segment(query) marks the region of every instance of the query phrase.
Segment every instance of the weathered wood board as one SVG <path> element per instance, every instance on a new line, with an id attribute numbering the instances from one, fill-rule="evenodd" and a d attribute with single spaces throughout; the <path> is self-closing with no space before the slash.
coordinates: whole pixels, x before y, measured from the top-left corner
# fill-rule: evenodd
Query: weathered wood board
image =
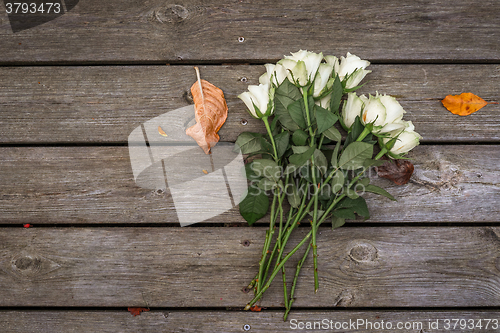
<path id="1" fill-rule="evenodd" d="M 500 5 L 497 0 L 471 1 L 466 0 L 444 0 L 437 2 L 404 0 L 400 1 L 386 0 L 369 3 L 361 0 L 351 1 L 348 6 L 338 2 L 316 1 L 305 3 L 299 0 L 270 2 L 266 1 L 208 1 L 180 0 L 175 2 L 158 0 L 146 1 L 110 1 L 88 0 L 79 2 L 73 10 L 54 20 L 29 30 L 13 33 L 6 14 L 0 17 L 0 48 L 2 52 L 0 63 L 99 63 L 206 61 L 261 61 L 265 59 L 277 59 L 300 48 L 320 52 L 344 54 L 348 51 L 363 57 L 381 61 L 416 60 L 444 61 L 463 60 L 488 61 L 499 60 L 499 20 Z M 2 4 L 0 12 L 6 12 Z"/>
<path id="2" fill-rule="evenodd" d="M 144 189 L 137 186 L 134 181 L 127 147 L 2 147 L 0 151 L 0 186 L 2 190 L 0 198 L 0 223 L 22 223 L 43 224 L 72 223 L 177 223 L 177 215 L 170 192 Z M 372 215 L 368 222 L 500 222 L 500 180 L 500 147 L 492 145 L 471 146 L 451 145 L 419 146 L 409 155 L 415 165 L 415 171 L 409 184 L 402 186 L 393 185 L 389 180 L 377 178 L 375 171 L 370 173 L 373 183 L 384 187 L 398 199 L 395 203 L 383 197 L 367 194 L 369 208 Z M 225 213 L 206 222 L 244 222 L 236 207 Z M 204 175 L 200 167 L 200 177 Z"/>
<path id="3" fill-rule="evenodd" d="M 243 307 L 253 296 L 242 290 L 255 275 L 266 228 L 102 228 L 3 228 L 0 237 L 0 306 L 19 306 L 166 307 Z M 454 227 L 382 228 L 341 228 L 333 231 L 329 228 L 321 228 L 318 238 L 318 251 L 320 292 L 313 294 L 312 260 L 308 260 L 304 266 L 298 286 L 294 306 L 301 307 L 500 307 L 500 229 L 495 227 Z M 260 305 L 268 307 L 281 307 L 283 286 L 278 278 L 266 293 Z M 295 232 L 290 244 L 294 244 L 307 233 L 308 227 Z"/>
<path id="4" fill-rule="evenodd" d="M 287 321 L 283 323 L 282 312 L 270 310 L 260 312 L 222 311 L 191 311 L 153 310 L 134 317 L 124 310 L 78 311 L 22 310 L 0 311 L 0 319 L 4 333 L 41 333 L 64 332 L 80 333 L 95 332 L 109 333 L 164 332 L 176 333 L 203 332 L 287 332 L 300 329 L 300 332 L 316 332 L 321 329 L 330 332 L 356 333 L 365 331 L 370 333 L 370 328 L 379 327 L 375 332 L 388 333 L 422 333 L 440 332 L 462 333 L 473 324 L 476 330 L 487 333 L 498 332 L 499 311 L 458 311 L 386 311 L 382 310 L 370 311 L 346 311 L 339 309 L 327 311 L 312 311 L 296 310 L 291 313 Z"/>
<path id="5" fill-rule="evenodd" d="M 188 92 L 196 77 L 192 66 L 132 66 L 50 67 L 0 67 L 0 143 L 14 144 L 19 143 L 124 143 L 133 129 L 150 119 L 191 103 Z M 449 113 L 440 102 L 446 95 L 472 91 L 490 102 L 499 101 L 500 65 L 374 65 L 369 67 L 373 72 L 366 77 L 367 84 L 358 92 L 366 94 L 378 92 L 396 96 L 407 112 L 405 119 L 413 121 L 424 142 L 500 142 L 499 122 L 500 105 L 492 104 L 465 118 Z M 223 90 L 229 106 L 229 117 L 219 133 L 222 141 L 235 141 L 238 134 L 244 131 L 265 131 L 262 122 L 251 117 L 237 95 L 247 90 L 248 84 L 258 84 L 258 77 L 266 70 L 260 66 L 201 66 L 201 72 L 203 77 Z"/>

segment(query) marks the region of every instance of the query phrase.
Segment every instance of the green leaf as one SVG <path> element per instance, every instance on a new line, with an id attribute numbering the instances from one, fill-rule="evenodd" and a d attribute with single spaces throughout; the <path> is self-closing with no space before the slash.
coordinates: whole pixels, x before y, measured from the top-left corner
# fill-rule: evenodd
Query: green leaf
<path id="1" fill-rule="evenodd" d="M 341 134 L 337 128 L 333 126 L 331 126 L 331 127 L 325 130 L 323 134 L 329 139 L 333 141 L 340 142 L 342 137 Z"/>
<path id="2" fill-rule="evenodd" d="M 330 102 L 330 108 L 332 112 L 338 114 L 340 104 L 343 93 L 343 87 L 338 75 L 336 75 L 333 85 L 332 90 L 332 96 Z"/>
<path id="3" fill-rule="evenodd" d="M 345 179 L 343 172 L 340 170 L 338 170 L 333 176 L 331 180 L 332 192 L 335 193 L 336 193 L 342 189 L 344 185 Z"/>
<path id="4" fill-rule="evenodd" d="M 309 148 L 310 150 L 310 146 L 292 146 L 293 153 L 298 154 L 299 154 L 306 152 Z"/>
<path id="5" fill-rule="evenodd" d="M 362 166 L 364 161 L 372 157 L 373 153 L 373 145 L 363 142 L 353 142 L 346 147 L 340 158 L 338 163 L 340 168 L 349 169 L 356 169 Z"/>
<path id="6" fill-rule="evenodd" d="M 344 219 L 356 219 L 355 213 L 353 209 L 351 208 L 345 208 L 341 209 L 338 209 L 334 211 L 333 212 L 333 216 Z"/>
<path id="7" fill-rule="evenodd" d="M 295 131 L 294 131 L 292 136 L 292 140 L 295 145 L 302 146 L 306 145 L 307 141 L 308 137 L 309 139 L 309 134 L 304 131 L 300 129 L 299 129 Z"/>
<path id="8" fill-rule="evenodd" d="M 332 154 L 331 160 L 331 164 L 333 168 L 337 168 L 338 166 L 338 155 L 340 148 L 340 139 L 337 143 L 335 148 Z"/>
<path id="9" fill-rule="evenodd" d="M 314 163 L 315 165 L 323 175 L 326 173 L 328 166 L 328 162 L 324 154 L 318 149 L 317 148 L 314 152 L 313 156 L 314 158 Z"/>
<path id="10" fill-rule="evenodd" d="M 364 167 L 367 168 L 374 166 L 381 166 L 385 164 L 386 160 L 380 160 L 370 159 L 366 159 L 363 164 Z"/>
<path id="11" fill-rule="evenodd" d="M 350 188 L 346 188 L 346 192 L 345 190 L 347 196 L 351 199 L 355 199 L 359 198 L 359 196 L 354 190 Z"/>
<path id="12" fill-rule="evenodd" d="M 332 230 L 342 226 L 345 224 L 345 218 L 343 218 L 333 215 L 332 218 Z"/>
<path id="13" fill-rule="evenodd" d="M 359 116 L 357 116 L 351 128 L 351 130 L 348 134 L 345 141 L 344 146 L 348 146 L 350 143 L 355 142 L 364 129 L 364 127 L 360 120 Z M 371 135 L 366 136 L 370 138 Z"/>
<path id="14" fill-rule="evenodd" d="M 294 85 L 286 78 L 280 85 L 276 90 L 275 93 L 277 95 L 286 96 L 291 99 L 296 100 L 301 99 L 302 95 L 299 89 Z"/>
<path id="15" fill-rule="evenodd" d="M 367 192 L 375 193 L 381 195 L 382 195 L 390 199 L 390 200 L 397 201 L 393 196 L 384 189 L 374 185 L 368 185 L 363 189 Z"/>
<path id="16" fill-rule="evenodd" d="M 348 198 L 344 198 L 338 205 L 337 208 L 340 209 L 349 208 L 347 209 L 352 209 L 359 215 L 366 218 L 369 218 L 369 214 L 368 207 L 367 207 L 365 199 L 363 197 L 359 197 L 355 199 L 353 199 L 346 197 Z"/>
<path id="17" fill-rule="evenodd" d="M 287 96 L 275 95 L 275 117 L 277 117 L 282 126 L 290 131 L 294 131 L 299 129 L 299 127 L 293 120 L 287 110 L 287 106 L 293 102 L 293 100 Z"/>
<path id="18" fill-rule="evenodd" d="M 316 149 L 314 146 L 313 147 L 309 147 L 305 152 L 301 153 L 295 153 L 289 157 L 289 162 L 299 167 L 306 163 L 311 157 Z"/>
<path id="19" fill-rule="evenodd" d="M 288 131 L 284 131 L 274 137 L 275 142 L 278 156 L 278 158 L 281 158 L 284 154 L 288 148 L 289 144 L 289 139 L 290 135 Z"/>
<path id="20" fill-rule="evenodd" d="M 367 178 L 363 178 L 358 181 L 358 184 L 360 184 L 365 187 L 369 185 L 370 181 L 370 178 L 366 177 Z"/>
<path id="21" fill-rule="evenodd" d="M 298 167 L 296 165 L 292 164 L 288 164 L 284 171 L 284 175 L 289 175 L 287 174 L 295 173 L 298 169 Z"/>
<path id="22" fill-rule="evenodd" d="M 281 177 L 281 168 L 273 160 L 265 159 L 260 159 L 252 161 L 252 168 L 257 176 L 262 176 L 272 181 L 277 182 Z"/>
<path id="23" fill-rule="evenodd" d="M 294 208 L 298 208 L 300 204 L 301 200 L 301 197 L 293 180 L 289 183 L 286 193 L 287 193 L 287 198 L 290 205 Z"/>
<path id="24" fill-rule="evenodd" d="M 303 101 L 301 100 L 297 100 L 289 105 L 287 108 L 289 115 L 298 126 L 303 129 L 307 128 L 307 124 L 306 120 L 304 116 L 303 105 Z"/>
<path id="25" fill-rule="evenodd" d="M 269 199 L 262 190 L 255 186 L 251 186 L 248 190 L 247 196 L 239 203 L 239 209 L 240 213 L 245 220 L 251 225 L 261 218 L 267 213 L 269 206 Z"/>
<path id="26" fill-rule="evenodd" d="M 266 178 L 263 178 L 259 181 L 258 186 L 259 188 L 265 191 L 271 190 L 278 185 L 277 184 L 277 183 L 273 181 Z"/>
<path id="27" fill-rule="evenodd" d="M 263 149 L 262 142 L 262 135 L 258 133 L 242 132 L 238 137 L 235 143 L 235 150 L 240 149 L 242 154 L 249 154 L 261 151 Z"/>
<path id="28" fill-rule="evenodd" d="M 253 167 L 253 161 L 245 165 L 245 170 L 247 179 L 250 181 L 260 180 L 262 177 L 262 175 L 257 175 L 254 170 Z"/>
<path id="29" fill-rule="evenodd" d="M 314 107 L 316 114 L 317 130 L 317 134 L 321 134 L 322 133 L 326 130 L 330 128 L 337 122 L 338 118 L 338 117 L 328 110 L 316 105 Z"/>

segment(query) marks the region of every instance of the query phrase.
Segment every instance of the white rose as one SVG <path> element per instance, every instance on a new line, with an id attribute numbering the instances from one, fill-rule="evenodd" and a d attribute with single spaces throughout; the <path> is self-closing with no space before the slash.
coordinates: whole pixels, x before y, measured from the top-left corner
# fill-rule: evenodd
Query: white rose
<path id="1" fill-rule="evenodd" d="M 265 116 L 269 116 L 273 113 L 274 109 L 273 98 L 274 96 L 273 89 L 270 89 L 268 84 L 261 84 L 259 85 L 251 85 L 247 87 L 249 91 L 243 93 L 238 96 L 246 105 L 249 111 L 252 116 L 259 119 Z"/>
<path id="2" fill-rule="evenodd" d="M 378 132 L 383 133 L 392 132 L 397 130 L 402 131 L 405 127 L 406 123 L 402 121 L 403 116 L 405 111 L 397 100 L 393 97 L 386 95 L 382 95 L 378 97 L 380 101 L 384 106 L 386 110 L 386 117 L 385 121 L 386 123 L 382 129 Z"/>
<path id="3" fill-rule="evenodd" d="M 265 64 L 266 69 L 266 73 L 263 74 L 259 79 L 259 83 L 262 84 L 266 84 L 271 85 L 271 83 L 276 87 L 280 85 L 284 80 L 287 76 L 287 72 L 286 70 L 282 65 L 278 64 Z"/>
<path id="4" fill-rule="evenodd" d="M 347 128 L 351 128 L 357 116 L 360 116 L 363 106 L 363 100 L 359 97 L 354 93 L 348 93 L 348 97 L 346 102 L 344 104 L 342 112 L 342 120 L 344 124 Z"/>
<path id="5" fill-rule="evenodd" d="M 281 65 L 287 70 L 287 76 L 290 81 L 296 85 L 303 87 L 309 84 L 314 80 L 320 64 L 323 58 L 322 53 L 318 54 L 304 50 L 301 50 L 289 56 L 284 56 L 286 57 L 277 63 Z"/>

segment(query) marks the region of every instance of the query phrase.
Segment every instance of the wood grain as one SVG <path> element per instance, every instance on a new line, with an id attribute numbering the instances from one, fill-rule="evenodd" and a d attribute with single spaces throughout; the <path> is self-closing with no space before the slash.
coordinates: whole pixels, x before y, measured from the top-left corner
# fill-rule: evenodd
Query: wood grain
<path id="1" fill-rule="evenodd" d="M 119 332 L 127 333 L 146 332 L 234 332 L 245 331 L 244 326 L 249 324 L 250 332 L 289 332 L 293 328 L 298 329 L 299 325 L 307 325 L 307 323 L 322 322 L 334 331 L 353 333 L 365 331 L 369 332 L 370 328 L 378 324 L 385 328 L 375 330 L 382 333 L 407 333 L 438 332 L 439 330 L 428 329 L 430 325 L 438 324 L 441 331 L 449 323 L 444 320 L 456 318 L 464 319 L 466 328 L 473 321 L 474 325 L 481 322 L 482 326 L 481 332 L 489 333 L 498 332 L 495 322 L 484 319 L 498 319 L 498 311 L 397 311 L 371 310 L 359 311 L 331 310 L 304 311 L 300 310 L 292 311 L 287 322 L 283 322 L 281 311 L 265 310 L 259 313 L 236 311 L 191 311 L 153 310 L 143 313 L 138 317 L 134 317 L 124 310 L 92 311 L 67 311 L 34 310 L 0 311 L 0 322 L 2 322 L 4 333 L 40 333 L 63 332 L 81 333 L 92 332 L 112 333 Z M 445 331 L 459 333 L 464 332 L 460 322 L 453 329 L 455 321 L 450 321 L 451 327 Z M 301 332 L 317 332 L 317 329 L 302 329 Z M 356 323 L 349 328 L 352 322 Z M 398 329 L 398 324 L 403 329 Z"/>
<path id="2" fill-rule="evenodd" d="M 0 67 L 0 143 L 124 143 L 132 130 L 148 120 L 172 110 L 192 103 L 188 95 L 189 87 L 197 80 L 192 66 L 49 67 Z M 499 142 L 500 105 L 492 104 L 467 117 L 459 117 L 448 112 L 439 101 L 447 95 L 469 91 L 477 94 L 489 102 L 499 101 L 500 65 L 374 65 L 369 67 L 373 72 L 365 78 L 369 81 L 359 92 L 364 94 L 379 92 L 396 96 L 407 112 L 405 119 L 412 120 L 418 130 L 423 136 L 423 142 Z M 251 117 L 237 95 L 247 90 L 248 84 L 258 84 L 258 78 L 264 71 L 264 66 L 201 66 L 201 76 L 223 90 L 229 106 L 228 119 L 219 132 L 222 141 L 234 141 L 242 131 L 265 131 L 262 122 Z"/>
<path id="3" fill-rule="evenodd" d="M 0 284 L 2 292 L 0 306 L 34 306 L 153 307 L 236 307 L 241 309 L 252 296 L 242 290 L 256 273 L 266 228 L 101 228 L 3 228 L 0 237 Z M 500 229 L 488 227 L 445 227 L 393 228 L 341 228 L 334 231 L 323 227 L 318 236 L 319 275 L 320 291 L 313 294 L 312 260 L 305 262 L 297 289 L 295 307 L 497 307 L 500 303 L 499 255 L 500 251 Z M 283 289 L 279 278 L 267 292 L 260 305 L 267 307 L 281 307 Z M 290 244 L 294 244 L 308 232 L 306 227 L 295 232 Z M 289 263 L 291 268 L 295 261 L 292 257 Z"/>
<path id="4" fill-rule="evenodd" d="M 182 0 L 167 2 L 161 0 L 141 1 L 108 1 L 88 0 L 80 2 L 73 10 L 59 18 L 37 27 L 13 34 L 6 14 L 0 18 L 0 35 L 1 63 L 93 63 L 210 61 L 260 61 L 264 59 L 278 59 L 292 51 L 302 49 L 344 54 L 348 51 L 371 60 L 388 61 L 430 60 L 435 61 L 466 60 L 499 60 L 499 24 L 497 16 L 500 6 L 497 0 L 488 0 L 472 3 L 468 0 L 416 1 L 384 0 L 370 3 L 360 0 L 351 1 L 348 5 L 325 1 L 311 1 L 306 4 L 301 0 L 269 2 L 265 1 L 206 1 Z"/>
<path id="5" fill-rule="evenodd" d="M 0 199 L 0 223 L 19 224 L 23 223 L 44 224 L 69 223 L 73 224 L 92 223 L 178 223 L 177 214 L 169 190 L 142 189 L 134 183 L 127 147 L 5 147 L 0 149 L 0 185 L 2 192 Z M 373 183 L 386 189 L 398 199 L 397 203 L 373 194 L 366 194 L 371 215 L 370 222 L 499 222 L 500 185 L 499 180 L 500 146 L 450 146 L 419 146 L 409 155 L 415 165 L 415 171 L 409 184 L 402 186 L 396 186 L 386 179 L 378 178 L 375 172 L 370 172 Z M 205 222 L 244 222 L 236 207 L 224 213 Z M 200 176 L 204 175 L 200 167 Z"/>

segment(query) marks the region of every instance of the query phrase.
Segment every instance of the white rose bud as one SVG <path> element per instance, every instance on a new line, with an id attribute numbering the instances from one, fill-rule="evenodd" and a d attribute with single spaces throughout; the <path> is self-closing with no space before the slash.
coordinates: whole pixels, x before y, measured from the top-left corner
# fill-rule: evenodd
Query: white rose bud
<path id="1" fill-rule="evenodd" d="M 346 57 L 341 57 L 338 73 L 340 80 L 342 80 L 346 77 L 349 77 L 346 83 L 346 89 L 351 89 L 357 86 L 366 75 L 372 71 L 364 69 L 371 64 L 368 60 L 363 60 L 356 56 L 351 54 L 348 52 Z"/>
<path id="2" fill-rule="evenodd" d="M 325 109 L 330 109 L 330 103 L 332 94 L 328 94 L 328 95 L 320 99 L 315 101 L 315 104 Z"/>
<path id="3" fill-rule="evenodd" d="M 348 93 L 348 97 L 344 105 L 342 112 L 342 119 L 344 124 L 347 128 L 351 128 L 357 116 L 361 116 L 361 112 L 363 107 L 363 100 L 359 97 L 354 93 Z"/>
<path id="4" fill-rule="evenodd" d="M 385 121 L 386 123 L 379 133 L 384 133 L 396 131 L 398 130 L 401 131 L 406 127 L 406 123 L 402 121 L 403 116 L 405 112 L 403 108 L 395 98 L 387 95 L 380 95 L 379 99 L 386 109 L 386 117 Z"/>
<path id="5" fill-rule="evenodd" d="M 321 63 L 319 66 L 318 71 L 314 80 L 314 88 L 313 97 L 319 97 L 324 91 L 326 87 L 327 89 L 327 84 L 329 80 L 333 70 L 333 65 L 331 65 L 327 63 Z"/>
<path id="6" fill-rule="evenodd" d="M 364 125 L 372 123 L 376 126 L 381 127 L 386 125 L 386 109 L 380 100 L 378 96 L 369 95 L 369 98 L 367 98 L 363 95 L 359 97 L 364 102 L 364 106 L 363 110 L 361 114 L 361 121 Z"/>
<path id="7" fill-rule="evenodd" d="M 371 72 L 370 70 L 366 70 L 361 68 L 354 72 L 354 74 L 350 75 L 348 79 L 346 80 L 346 84 L 345 89 L 350 89 L 354 88 L 359 85 L 359 84 L 367 74 Z"/>
<path id="8" fill-rule="evenodd" d="M 411 128 L 406 128 L 398 137 L 394 145 L 391 149 L 390 152 L 394 154 L 403 154 L 408 152 L 418 145 L 419 145 L 419 140 L 422 138 L 421 135 L 416 132 Z M 389 141 L 389 139 L 385 139 L 384 141 Z"/>
<path id="9" fill-rule="evenodd" d="M 266 84 L 271 85 L 271 83 L 276 87 L 280 85 L 284 80 L 287 76 L 287 72 L 286 70 L 282 65 L 278 64 L 265 64 L 266 69 L 266 73 L 263 74 L 259 79 L 259 83 L 262 84 Z"/>
<path id="10" fill-rule="evenodd" d="M 289 56 L 284 56 L 286 57 L 277 63 L 281 65 L 287 70 L 287 76 L 290 81 L 296 85 L 303 87 L 311 83 L 315 78 L 320 64 L 323 58 L 322 53 L 318 54 L 304 50 L 301 50 Z"/>
<path id="11" fill-rule="evenodd" d="M 261 84 L 259 85 L 251 85 L 247 87 L 249 91 L 243 93 L 238 96 L 246 105 L 248 109 L 250 114 L 254 117 L 259 119 L 265 116 L 269 116 L 273 113 L 274 109 L 274 105 L 273 101 L 274 95 L 274 90 L 269 88 L 269 84 Z"/>

